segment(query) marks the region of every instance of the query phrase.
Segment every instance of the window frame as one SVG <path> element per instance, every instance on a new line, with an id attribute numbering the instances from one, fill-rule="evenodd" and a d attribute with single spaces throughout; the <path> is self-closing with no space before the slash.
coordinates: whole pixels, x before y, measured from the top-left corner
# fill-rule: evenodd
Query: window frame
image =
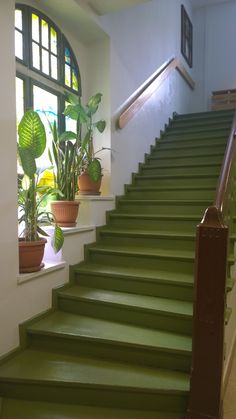
<path id="1" fill-rule="evenodd" d="M 193 25 L 183 4 L 181 6 L 181 52 L 183 56 L 188 64 L 191 69 L 193 65 Z M 186 30 L 186 27 L 188 27 L 189 31 Z M 188 48 L 186 48 L 186 43 L 188 46 Z"/>
<path id="2" fill-rule="evenodd" d="M 44 78 L 45 78 L 61 87 L 67 91 L 76 95 L 81 96 L 82 92 L 81 85 L 81 78 L 78 63 L 72 48 L 69 42 L 65 36 L 55 23 L 46 15 L 40 11 L 30 6 L 20 3 L 16 3 L 15 10 L 22 10 L 22 18 L 23 48 L 23 60 L 15 56 L 16 61 L 20 63 L 37 75 L 37 74 Z M 42 19 L 48 23 L 52 27 L 56 30 L 57 34 L 58 54 L 57 53 L 58 69 L 58 80 L 44 73 L 43 71 L 39 70 L 33 66 L 32 43 L 33 42 L 32 35 L 32 31 L 31 18 L 32 14 L 38 15 L 40 19 Z M 69 47 L 70 53 L 74 63 L 77 75 L 78 83 L 78 91 L 70 87 L 65 84 L 65 64 L 64 53 L 65 45 Z M 40 56 L 41 59 L 41 53 Z"/>

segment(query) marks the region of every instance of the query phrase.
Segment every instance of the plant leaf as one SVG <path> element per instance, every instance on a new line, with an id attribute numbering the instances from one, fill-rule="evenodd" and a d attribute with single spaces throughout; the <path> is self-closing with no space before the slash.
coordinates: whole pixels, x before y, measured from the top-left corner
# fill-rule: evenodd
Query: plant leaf
<path id="1" fill-rule="evenodd" d="M 75 133 L 71 131 L 66 131 L 62 133 L 59 137 L 59 143 L 64 142 L 68 140 L 73 140 L 77 138 L 77 137 L 76 133 Z"/>
<path id="2" fill-rule="evenodd" d="M 104 130 L 106 126 L 106 124 L 105 120 L 99 120 L 101 121 L 96 121 L 98 122 L 94 123 L 94 125 L 98 130 L 101 134 Z"/>
<path id="3" fill-rule="evenodd" d="M 37 170 L 35 159 L 33 155 L 32 154 L 30 149 L 20 148 L 22 147 L 18 146 L 18 151 L 20 159 L 20 162 L 24 172 L 27 175 L 31 178 L 36 174 L 36 170 Z"/>
<path id="4" fill-rule="evenodd" d="M 87 105 L 88 113 L 90 116 L 96 113 L 97 110 L 100 102 L 101 102 L 102 94 L 100 93 L 95 94 L 97 95 L 92 96 L 89 100 Z"/>
<path id="5" fill-rule="evenodd" d="M 19 124 L 18 130 L 19 138 L 19 144 L 21 149 L 25 149 L 30 150 L 33 157 L 36 158 L 40 157 L 43 153 L 46 147 L 46 134 L 44 126 L 38 114 L 32 110 L 28 110 L 24 115 L 21 120 Z"/>
<path id="6" fill-rule="evenodd" d="M 60 227 L 56 224 L 55 227 L 54 232 L 51 243 L 53 248 L 56 253 L 62 248 L 64 241 L 64 236 L 62 231 Z"/>
<path id="7" fill-rule="evenodd" d="M 88 173 L 92 181 L 93 180 L 95 183 L 101 176 L 102 171 L 101 167 L 101 164 L 99 160 L 97 159 L 93 159 L 89 164 L 87 170 Z"/>

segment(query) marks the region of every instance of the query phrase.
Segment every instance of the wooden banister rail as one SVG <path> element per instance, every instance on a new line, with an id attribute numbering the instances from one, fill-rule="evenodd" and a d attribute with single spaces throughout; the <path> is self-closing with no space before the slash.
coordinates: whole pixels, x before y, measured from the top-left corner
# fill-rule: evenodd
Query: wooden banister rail
<path id="1" fill-rule="evenodd" d="M 227 250 L 229 226 L 225 222 L 226 210 L 230 210 L 230 190 L 233 166 L 236 155 L 236 113 L 235 113 L 222 167 L 215 198 L 213 205 L 206 210 L 202 222 L 197 226 L 196 245 L 195 271 L 194 311 L 193 334 L 193 349 L 189 403 L 186 418 L 191 419 L 221 419 L 223 415 L 222 400 L 222 390 L 224 347 L 224 338 L 226 298 Z"/>
<path id="2" fill-rule="evenodd" d="M 159 87 L 169 75 L 172 71 L 176 69 L 184 79 L 191 89 L 194 89 L 195 84 L 191 77 L 181 62 L 175 58 L 173 58 L 168 61 L 150 77 L 147 81 L 138 91 L 131 99 L 129 104 L 124 111 L 123 111 L 118 119 L 117 126 L 121 129 L 131 120 L 142 107 L 146 101 L 150 98 Z"/>

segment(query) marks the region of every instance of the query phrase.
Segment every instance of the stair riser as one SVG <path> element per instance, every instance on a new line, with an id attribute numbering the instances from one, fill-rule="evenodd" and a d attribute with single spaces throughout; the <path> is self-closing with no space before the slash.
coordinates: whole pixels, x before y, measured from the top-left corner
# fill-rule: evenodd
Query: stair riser
<path id="1" fill-rule="evenodd" d="M 185 139 L 189 138 L 191 140 L 195 139 L 208 138 L 226 137 L 227 138 L 229 136 L 230 132 L 230 127 L 226 127 L 228 128 L 223 128 L 214 130 L 208 129 L 192 129 L 187 130 L 181 129 L 169 130 L 165 131 L 165 132 L 161 138 L 172 138 L 175 140 L 181 139 Z"/>
<path id="2" fill-rule="evenodd" d="M 166 149 L 170 150 L 175 149 L 187 147 L 189 147 L 194 151 L 195 148 L 200 148 L 202 149 L 206 147 L 206 146 L 210 147 L 211 146 L 222 146 L 226 147 L 227 141 L 227 136 L 222 136 L 224 137 L 214 138 L 193 139 L 193 140 L 188 139 L 182 140 L 178 140 L 178 142 L 170 140 L 167 140 L 167 138 L 164 138 L 160 140 L 156 140 L 155 145 L 151 147 L 151 151 L 157 151 L 160 149 Z"/>
<path id="3" fill-rule="evenodd" d="M 173 178 L 175 177 L 169 179 L 161 178 L 152 178 L 146 179 L 141 177 L 136 177 L 134 181 L 134 186 L 147 186 L 168 187 L 172 187 L 176 186 L 176 188 L 187 186 L 192 187 L 190 186 L 194 186 L 198 187 L 204 183 L 205 187 L 216 187 L 218 177 L 214 176 L 215 177 L 210 177 L 210 175 L 203 178 L 202 177 L 196 178 L 191 178 L 190 176 L 186 178 Z"/>
<path id="4" fill-rule="evenodd" d="M 140 172 L 139 170 L 140 175 L 167 175 L 171 176 L 182 175 L 195 175 L 208 173 L 209 174 L 219 176 L 221 167 L 220 165 L 216 166 L 205 166 L 193 167 L 185 166 L 187 167 L 182 166 L 178 167 L 163 167 L 155 166 L 157 167 L 147 166 L 144 165 L 140 167 Z"/>
<path id="5" fill-rule="evenodd" d="M 226 123 L 214 124 L 210 124 L 208 123 L 204 125 L 200 124 L 193 124 L 193 126 L 189 125 L 183 126 L 171 125 L 167 126 L 165 131 L 166 133 L 181 134 L 190 134 L 200 133 L 204 134 L 213 133 L 217 134 L 220 131 L 226 131 L 230 129 L 230 124 Z"/>
<path id="6" fill-rule="evenodd" d="M 189 260 L 184 260 L 171 258 L 155 257 L 150 257 L 141 255 L 123 254 L 114 254 L 107 252 L 98 252 L 94 249 L 89 249 L 89 260 L 93 263 L 103 264 L 106 263 L 111 266 L 118 266 L 142 268 L 147 268 L 147 265 L 149 270 L 158 270 L 166 272 L 182 272 L 188 274 L 193 274 L 193 261 Z"/>
<path id="7" fill-rule="evenodd" d="M 198 189 L 194 190 L 190 189 L 186 190 L 142 190 L 141 191 L 132 189 L 133 188 L 128 188 L 127 191 L 127 195 L 126 195 L 128 199 L 151 199 L 170 200 L 174 199 L 181 200 L 189 200 L 194 199 L 205 200 L 209 200 L 213 202 L 215 195 L 215 189 L 205 189 L 207 190 L 202 189 Z"/>
<path id="8" fill-rule="evenodd" d="M 207 128 L 211 127 L 213 129 L 217 128 L 219 129 L 230 126 L 232 122 L 232 118 L 231 116 L 227 118 L 215 118 L 203 119 L 205 118 L 199 119 L 195 119 L 193 118 L 189 120 L 186 119 L 185 121 L 181 120 L 175 119 L 170 122 L 169 127 L 175 129 L 196 128 L 200 127 L 199 126 L 203 128 Z"/>
<path id="9" fill-rule="evenodd" d="M 44 386 L 37 383 L 13 383 L 1 382 L 1 395 L 5 397 L 39 401 L 40 400 L 48 402 L 57 402 L 70 403 L 94 406 L 98 406 L 122 408 L 141 409 L 171 411 L 186 411 L 188 393 L 170 394 L 164 391 L 160 393 L 152 392 L 133 391 L 126 388 L 122 390 L 104 387 L 93 388 L 85 385 L 83 386 L 71 385 L 65 386 L 52 383 Z"/>
<path id="10" fill-rule="evenodd" d="M 187 232 L 195 233 L 198 222 L 197 220 L 177 220 L 165 219 L 167 220 L 159 219 L 145 219 L 139 220 L 135 218 L 130 218 L 124 219 L 117 217 L 110 218 L 110 226 L 123 229 L 130 228 L 143 230 L 158 231 L 158 232 L 169 231 L 180 233 Z M 201 222 L 201 216 L 198 221 Z"/>
<path id="11" fill-rule="evenodd" d="M 157 312 L 153 312 L 131 307 L 129 309 L 125 306 L 110 303 L 110 304 L 94 300 L 92 301 L 80 299 L 67 299 L 60 296 L 59 305 L 60 309 L 64 311 L 91 317 L 107 319 L 118 322 L 131 324 L 137 326 L 141 326 L 154 329 L 170 331 L 183 334 L 190 334 L 192 330 L 192 318 L 187 318 L 172 314 Z"/>
<path id="12" fill-rule="evenodd" d="M 213 160 L 214 158 L 214 163 L 218 164 L 222 164 L 224 154 L 222 153 L 219 155 L 203 155 L 197 156 L 192 154 L 194 153 L 189 153 L 189 155 L 184 156 L 180 153 L 180 157 L 177 158 L 175 154 L 172 158 L 168 153 L 167 157 L 163 158 L 164 157 L 159 154 L 159 155 L 155 157 L 151 156 L 146 156 L 145 163 L 151 166 L 152 165 L 159 165 L 160 168 L 163 164 L 165 167 L 168 163 L 169 166 L 173 165 L 177 165 L 182 166 L 186 164 L 187 166 L 193 165 L 206 164 Z"/>
<path id="13" fill-rule="evenodd" d="M 123 235 L 123 237 L 100 233 L 100 241 L 104 244 L 113 246 L 117 246 L 117 248 L 124 246 L 138 247 L 141 249 L 145 248 L 149 248 L 167 250 L 173 249 L 178 250 L 178 249 L 185 250 L 190 250 L 195 251 L 195 238 L 189 239 L 178 238 L 172 237 L 158 237 L 160 238 L 153 237 L 149 238 L 143 237 L 132 237 L 128 236 L 128 233 Z"/>
<path id="14" fill-rule="evenodd" d="M 222 153 L 222 157 L 224 155 L 225 149 L 225 145 L 217 145 L 219 146 L 215 146 L 197 147 L 192 149 L 190 148 L 185 148 L 181 149 L 175 148 L 165 150 L 160 147 L 157 149 L 153 150 L 151 156 L 154 157 L 167 157 L 171 158 L 179 156 L 185 156 L 192 157 L 196 154 L 200 154 L 201 153 L 205 155 L 211 156 L 212 152 L 218 153 Z"/>
<path id="15" fill-rule="evenodd" d="M 150 281 L 144 278 L 141 280 L 137 280 L 132 277 L 128 277 L 100 276 L 95 274 L 91 274 L 77 273 L 77 281 L 81 286 L 92 287 L 123 292 L 128 292 L 132 293 L 134 289 L 137 294 L 155 296 L 167 298 L 171 298 L 179 300 L 188 301 L 192 301 L 193 297 L 193 287 L 189 285 L 168 283 L 167 281 Z"/>
<path id="16" fill-rule="evenodd" d="M 146 348 L 138 348 L 134 346 L 130 347 L 122 344 L 118 345 L 97 340 L 73 339 L 68 339 L 60 337 L 51 336 L 35 335 L 28 333 L 28 340 L 31 347 L 43 350 L 48 350 L 58 352 L 59 347 L 60 352 L 77 356 L 89 356 L 102 359 L 112 360 L 147 366 L 160 367 L 164 369 L 172 369 L 180 371 L 187 372 L 190 370 L 191 360 L 191 355 L 162 350 L 153 350 Z M 73 305 L 71 312 L 77 312 L 73 311 Z"/>
<path id="17" fill-rule="evenodd" d="M 194 204 L 193 205 L 187 204 L 182 204 L 176 203 L 172 205 L 164 204 L 155 204 L 157 203 L 149 204 L 145 204 L 145 201 L 137 203 L 127 202 L 123 201 L 118 203 L 118 211 L 120 212 L 136 214 L 151 214 L 156 215 L 160 214 L 171 215 L 184 215 L 182 214 L 197 216 L 200 218 L 202 217 L 207 207 L 213 203 L 209 201 L 204 204 L 198 204 L 200 205 Z"/>

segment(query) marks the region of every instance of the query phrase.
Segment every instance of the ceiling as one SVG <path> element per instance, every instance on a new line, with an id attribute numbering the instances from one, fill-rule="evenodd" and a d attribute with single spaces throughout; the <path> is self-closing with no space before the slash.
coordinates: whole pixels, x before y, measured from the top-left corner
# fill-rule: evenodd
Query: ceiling
<path id="1" fill-rule="evenodd" d="M 204 6 L 208 6 L 215 5 L 221 3 L 227 2 L 228 1 L 232 1 L 230 0 L 190 0 L 190 1 L 192 4 L 194 8 L 199 8 Z"/>
<path id="2" fill-rule="evenodd" d="M 98 16 L 104 15 L 110 13 L 116 12 L 120 10 L 140 4 L 148 1 L 150 0 L 81 0 L 83 1 L 79 3 L 84 3 L 94 11 Z"/>

